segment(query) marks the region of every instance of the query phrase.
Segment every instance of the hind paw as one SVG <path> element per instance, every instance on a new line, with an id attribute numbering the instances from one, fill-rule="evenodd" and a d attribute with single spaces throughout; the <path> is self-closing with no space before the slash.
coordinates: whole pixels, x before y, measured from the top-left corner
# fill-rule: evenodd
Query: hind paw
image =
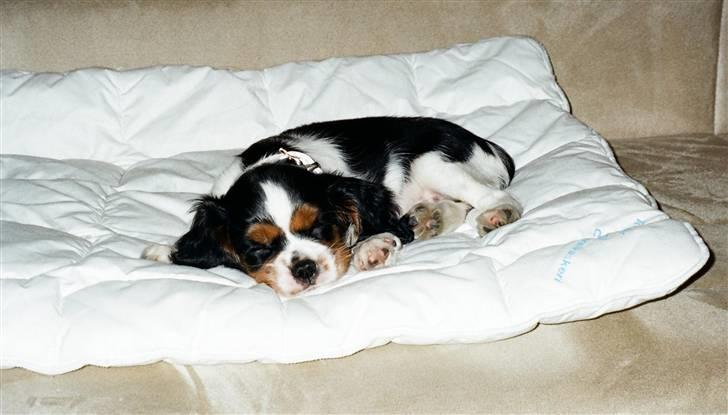
<path id="1" fill-rule="evenodd" d="M 444 200 L 435 203 L 429 202 L 422 202 L 415 205 L 408 213 L 410 217 L 410 223 L 416 240 L 424 240 L 432 238 L 439 235 L 453 231 L 465 221 L 466 214 L 471 207 L 466 203 L 449 200 Z"/>
<path id="2" fill-rule="evenodd" d="M 479 214 L 476 219 L 477 227 L 480 237 L 491 231 L 502 226 L 512 223 L 519 219 L 521 217 L 521 213 L 519 209 L 513 206 L 507 205 L 503 205 L 485 211 Z"/>

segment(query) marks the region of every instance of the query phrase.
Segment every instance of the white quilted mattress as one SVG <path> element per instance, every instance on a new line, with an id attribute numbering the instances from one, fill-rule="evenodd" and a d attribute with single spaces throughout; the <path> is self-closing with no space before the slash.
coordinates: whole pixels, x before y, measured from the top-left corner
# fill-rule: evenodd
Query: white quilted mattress
<path id="1" fill-rule="evenodd" d="M 91 364 L 104 366 L 133 365 L 165 360 L 181 363 L 249 362 L 294 362 L 343 356 L 389 342 L 420 344 L 491 341 L 523 333 L 540 324 L 590 318 L 668 294 L 698 270 L 708 258 L 707 248 L 689 224 L 668 218 L 642 185 L 623 174 L 603 138 L 570 115 L 567 101 L 555 81 L 545 50 L 528 38 L 499 38 L 418 54 L 338 59 L 284 65 L 261 71 L 233 71 L 169 65 L 130 71 L 87 69 L 63 74 L 3 72 L 0 78 L 1 133 L 1 276 L 0 365 L 56 374 Z M 256 140 L 304 123 L 373 115 L 421 115 L 447 118 L 503 146 L 513 155 L 518 170 L 511 191 L 524 203 L 525 217 L 480 239 L 466 224 L 453 234 L 405 246 L 397 266 L 346 276 L 333 284 L 285 301 L 237 270 L 221 268 L 204 270 L 141 260 L 140 253 L 148 243 L 171 243 L 189 227 L 191 199 L 209 190 L 214 178 L 230 161 L 231 156 Z"/>

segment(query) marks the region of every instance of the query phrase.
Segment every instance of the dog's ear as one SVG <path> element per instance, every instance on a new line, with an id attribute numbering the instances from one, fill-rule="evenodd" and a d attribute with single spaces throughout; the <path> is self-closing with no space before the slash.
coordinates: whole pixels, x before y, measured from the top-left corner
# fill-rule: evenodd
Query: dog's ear
<path id="1" fill-rule="evenodd" d="M 227 226 L 228 220 L 226 210 L 222 203 L 220 198 L 208 195 L 200 198 L 192 208 L 195 212 L 191 229 L 177 241 L 170 257 L 173 263 L 207 269 L 220 265 L 239 267 L 239 262 L 234 259 L 236 255 L 231 246 Z"/>
<path id="2" fill-rule="evenodd" d="M 327 186 L 327 196 L 336 213 L 336 220 L 341 227 L 346 230 L 344 237 L 345 243 L 347 247 L 353 247 L 359 240 L 362 235 L 363 226 L 360 214 L 360 205 L 359 194 L 361 193 L 357 183 L 342 177 L 337 177 Z"/>
<path id="3" fill-rule="evenodd" d="M 342 224 L 348 227 L 346 238 L 348 243 L 353 244 L 372 235 L 383 232 L 392 232 L 404 241 L 411 241 L 410 234 L 412 230 L 401 228 L 400 223 L 399 212 L 392 193 L 384 186 L 356 178 L 337 176 L 329 185 L 327 190 L 329 199 L 339 213 L 342 218 Z"/>

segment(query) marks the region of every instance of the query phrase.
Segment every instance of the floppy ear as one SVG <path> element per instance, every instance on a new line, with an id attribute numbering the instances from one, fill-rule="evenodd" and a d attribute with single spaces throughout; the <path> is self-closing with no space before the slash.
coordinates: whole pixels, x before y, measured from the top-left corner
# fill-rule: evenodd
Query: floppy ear
<path id="1" fill-rule="evenodd" d="M 351 178 L 338 176 L 332 176 L 332 182 L 328 185 L 327 192 L 329 201 L 333 206 L 336 212 L 338 221 L 346 230 L 345 239 L 346 246 L 353 247 L 363 236 L 367 224 L 363 219 L 360 213 L 361 209 L 361 194 L 363 193 L 365 185 L 363 181 Z"/>
<path id="2" fill-rule="evenodd" d="M 348 227 L 346 238 L 348 244 L 352 241 L 352 246 L 357 242 L 373 235 L 384 232 L 390 232 L 396 235 L 405 243 L 413 241 L 413 236 L 411 228 L 402 226 L 392 192 L 382 185 L 377 184 L 364 180 L 348 177 L 337 176 L 328 187 L 329 201 L 334 205 L 342 220 L 342 224 Z"/>
<path id="3" fill-rule="evenodd" d="M 227 226 L 227 213 L 219 198 L 207 195 L 199 199 L 193 207 L 195 214 L 190 230 L 177 241 L 170 257 L 173 263 L 207 269 L 220 265 L 239 267 L 239 262 L 234 259 L 236 255 L 230 244 Z"/>
<path id="4" fill-rule="evenodd" d="M 362 226 L 359 214 L 358 207 L 355 203 L 347 202 L 337 209 L 338 222 L 341 223 L 346 230 L 343 238 L 346 247 L 351 248 L 359 241 L 362 234 Z"/>

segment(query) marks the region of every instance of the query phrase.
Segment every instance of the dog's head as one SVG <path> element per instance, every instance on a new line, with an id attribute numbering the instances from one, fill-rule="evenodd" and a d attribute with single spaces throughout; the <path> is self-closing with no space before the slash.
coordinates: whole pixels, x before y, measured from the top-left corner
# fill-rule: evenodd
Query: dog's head
<path id="1" fill-rule="evenodd" d="M 398 220 L 391 192 L 368 181 L 328 174 L 314 174 L 303 168 L 282 164 L 260 166 L 245 172 L 224 196 L 217 198 L 210 196 L 203 197 L 195 206 L 195 215 L 191 229 L 176 244 L 171 257 L 174 263 L 206 268 L 223 265 L 240 269 L 260 283 L 265 283 L 284 296 L 292 296 L 308 288 L 335 280 L 347 271 L 351 257 L 351 248 L 362 238 Z"/>

